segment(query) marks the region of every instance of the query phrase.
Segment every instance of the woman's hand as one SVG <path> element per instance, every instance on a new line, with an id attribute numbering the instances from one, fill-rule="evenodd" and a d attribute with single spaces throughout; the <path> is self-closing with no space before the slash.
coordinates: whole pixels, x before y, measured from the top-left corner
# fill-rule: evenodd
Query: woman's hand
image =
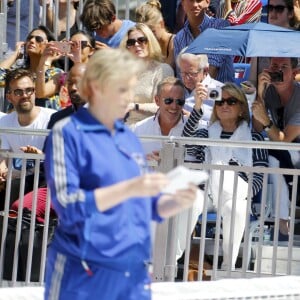
<path id="1" fill-rule="evenodd" d="M 75 42 L 70 42 L 71 44 L 71 52 L 69 53 L 67 53 L 67 57 L 68 57 L 75 63 L 80 63 L 81 61 L 81 42 L 79 41 L 73 41 Z"/>
<path id="2" fill-rule="evenodd" d="M 197 110 L 200 110 L 202 106 L 204 100 L 207 99 L 207 94 L 208 90 L 207 89 L 202 83 L 198 82 L 197 81 L 194 93 L 195 102 L 195 106 L 193 107 Z"/>
<path id="3" fill-rule="evenodd" d="M 164 187 L 166 187 L 169 182 L 169 180 L 165 174 L 161 173 L 148 173 L 146 174 L 136 178 L 132 179 L 131 187 L 130 188 L 132 193 L 132 197 L 153 196 L 157 195 L 158 194 L 162 191 Z"/>
<path id="4" fill-rule="evenodd" d="M 158 162 L 160 161 L 160 151 L 158 150 L 154 151 L 151 151 L 153 152 L 147 154 L 146 156 L 147 160 L 154 160 Z"/>
<path id="5" fill-rule="evenodd" d="M 165 174 L 159 173 L 150 173 L 140 176 L 136 177 L 132 179 L 123 181 L 111 186 L 106 187 L 102 187 L 95 190 L 95 199 L 97 207 L 99 211 L 105 211 L 131 198 L 136 197 L 149 197 L 154 196 L 159 194 L 162 190 L 169 182 Z"/>
<path id="6" fill-rule="evenodd" d="M 15 51 L 17 59 L 18 58 L 19 58 L 24 50 L 24 48 L 25 42 L 21 41 L 19 42 L 18 43 L 17 41 Z"/>
<path id="7" fill-rule="evenodd" d="M 53 41 L 52 41 L 48 43 L 47 44 L 42 54 L 40 61 L 40 66 L 41 64 L 46 65 L 52 65 L 53 61 L 57 60 L 63 56 L 65 55 L 60 49 L 55 46 L 55 42 Z"/>

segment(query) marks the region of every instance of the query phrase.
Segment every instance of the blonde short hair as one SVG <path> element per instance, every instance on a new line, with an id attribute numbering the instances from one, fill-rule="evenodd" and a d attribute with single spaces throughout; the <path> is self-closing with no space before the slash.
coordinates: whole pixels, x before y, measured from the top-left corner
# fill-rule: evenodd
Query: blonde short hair
<path id="1" fill-rule="evenodd" d="M 242 108 L 242 112 L 238 120 L 238 124 L 243 120 L 250 124 L 250 118 L 249 107 L 247 99 L 244 93 L 235 83 L 227 82 L 222 87 L 222 92 L 225 91 L 231 96 L 238 100 L 239 101 Z M 218 120 L 220 120 L 219 119 L 216 112 L 216 105 L 214 105 L 212 113 L 210 122 L 211 124 Z"/>
<path id="2" fill-rule="evenodd" d="M 150 28 L 145 24 L 141 23 L 137 23 L 136 25 L 128 30 L 127 33 L 122 40 L 120 44 L 120 48 L 126 49 L 126 43 L 130 34 L 135 31 L 140 31 L 147 38 L 148 42 L 149 58 L 158 61 L 162 62 L 163 58 L 161 48 L 156 38 Z"/>
<path id="3" fill-rule="evenodd" d="M 87 64 L 87 67 L 84 75 L 81 81 L 80 88 L 80 94 L 82 98 L 88 101 L 90 93 L 89 83 L 92 81 L 97 81 L 100 85 L 101 89 L 108 84 L 113 83 L 117 81 L 130 79 L 132 77 L 136 76 L 144 70 L 145 65 L 142 60 L 138 59 L 133 55 L 129 52 L 122 49 L 115 49 L 109 48 L 107 49 L 103 49 L 95 52 Z"/>

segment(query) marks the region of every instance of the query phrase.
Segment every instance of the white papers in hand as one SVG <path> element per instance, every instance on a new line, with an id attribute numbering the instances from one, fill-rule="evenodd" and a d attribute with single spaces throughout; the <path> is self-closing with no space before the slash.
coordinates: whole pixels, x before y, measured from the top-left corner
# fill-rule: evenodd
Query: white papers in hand
<path id="1" fill-rule="evenodd" d="M 170 181 L 170 183 L 161 191 L 164 193 L 169 193 L 173 194 L 178 190 L 187 188 L 189 183 L 192 183 L 198 185 L 206 181 L 208 177 L 208 175 L 205 171 L 195 170 L 189 169 L 183 166 L 178 166 L 167 173 L 167 176 Z"/>

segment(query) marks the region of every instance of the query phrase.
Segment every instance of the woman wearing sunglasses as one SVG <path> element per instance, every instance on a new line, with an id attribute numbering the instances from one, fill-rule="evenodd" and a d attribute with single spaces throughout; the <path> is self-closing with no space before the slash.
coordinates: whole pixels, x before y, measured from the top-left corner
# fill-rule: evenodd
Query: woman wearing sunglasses
<path id="1" fill-rule="evenodd" d="M 269 0 L 269 2 L 267 6 L 268 16 L 268 23 L 270 24 L 279 26 L 287 28 L 293 29 L 294 25 L 295 25 L 294 14 L 294 5 L 293 0 Z"/>
<path id="2" fill-rule="evenodd" d="M 143 60 L 146 65 L 145 71 L 139 74 L 138 81 L 134 91 L 134 97 L 128 107 L 129 115 L 125 121 L 129 124 L 133 124 L 150 116 L 155 114 L 158 108 L 155 102 L 154 98 L 157 88 L 157 84 L 165 78 L 169 76 L 174 76 L 174 72 L 170 65 L 162 62 L 163 58 L 160 46 L 154 35 L 148 26 L 142 23 L 138 23 L 128 31 L 125 37 L 122 41 L 120 47 L 126 49 L 135 56 Z"/>
<path id="3" fill-rule="evenodd" d="M 160 1 L 156 0 L 150 0 L 145 3 L 141 4 L 136 10 L 136 21 L 139 22 L 144 23 L 149 26 L 159 43 L 161 48 L 164 59 L 164 62 L 168 63 L 175 71 L 174 49 L 173 40 L 175 35 L 167 31 L 161 10 L 161 5 Z"/>
<path id="4" fill-rule="evenodd" d="M 54 66 L 53 62 L 61 56 L 53 54 L 50 59 L 45 60 L 44 54 L 48 44 L 55 40 L 55 39 L 51 32 L 44 26 L 40 25 L 29 33 L 25 42 L 17 42 L 15 53 L 14 51 L 11 56 L 0 63 L 0 81 L 4 86 L 7 71 L 8 69 L 21 67 L 29 70 L 36 75 L 36 105 L 56 109 L 56 110 L 60 108 L 59 95 L 59 82 L 58 78 L 63 74 L 63 70 Z M 24 56 L 24 60 L 20 65 L 18 59 L 22 56 Z M 41 92 L 41 87 L 43 87 L 43 92 Z"/>
<path id="5" fill-rule="evenodd" d="M 250 121 L 248 102 L 242 90 L 232 83 L 226 83 L 222 88 L 222 98 L 214 103 L 210 126 L 206 129 L 202 129 L 198 130 L 198 123 L 202 116 L 202 102 L 207 96 L 207 92 L 204 87 L 195 97 L 195 106 L 184 128 L 183 136 L 218 139 L 228 139 L 234 141 L 264 141 L 263 137 L 259 133 L 251 132 L 249 125 Z M 220 171 L 216 170 L 210 170 L 210 183 L 208 188 L 209 198 L 208 210 L 213 211 L 218 208 L 218 202 L 223 207 L 219 208 L 221 212 L 223 228 L 223 258 L 222 269 L 228 269 L 229 268 L 234 269 L 244 231 L 247 214 L 248 174 L 241 172 L 238 173 L 235 217 L 234 222 L 235 226 L 233 232 L 233 245 L 230 249 L 230 237 L 231 217 L 234 198 L 234 184 L 235 180 L 233 171 L 224 171 L 224 181 L 220 202 L 218 198 L 220 179 Z M 214 146 L 196 146 L 189 145 L 187 148 L 187 153 L 196 157 L 200 163 L 204 163 L 224 165 L 253 166 L 268 167 L 268 154 L 266 150 L 261 149 L 234 148 Z M 261 190 L 263 182 L 263 174 L 253 173 L 252 196 L 254 196 Z M 203 203 L 200 209 L 203 210 Z M 228 261 L 231 255 L 232 260 Z"/>
<path id="6" fill-rule="evenodd" d="M 79 46 L 79 55 L 78 60 L 74 60 L 74 58 L 70 57 L 70 59 L 74 62 L 76 62 L 87 63 L 90 57 L 91 57 L 95 50 L 95 39 L 90 34 L 85 31 L 81 30 L 79 30 L 72 34 L 70 38 L 71 44 L 71 52 L 76 55 L 76 46 Z"/>

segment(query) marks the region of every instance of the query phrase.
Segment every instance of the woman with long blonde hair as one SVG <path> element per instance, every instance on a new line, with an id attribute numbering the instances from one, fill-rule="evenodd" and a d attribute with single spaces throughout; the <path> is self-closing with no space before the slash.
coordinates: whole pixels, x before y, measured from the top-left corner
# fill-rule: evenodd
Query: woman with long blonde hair
<path id="1" fill-rule="evenodd" d="M 157 0 L 150 0 L 145 3 L 141 4 L 136 10 L 136 21 L 142 23 L 146 24 L 152 31 L 158 41 L 162 51 L 164 62 L 168 63 L 175 70 L 174 48 L 173 43 L 173 39 L 175 35 L 169 32 L 165 26 L 165 24 L 161 10 L 161 3 Z"/>
<path id="2" fill-rule="evenodd" d="M 139 74 L 138 83 L 135 88 L 133 98 L 128 107 L 128 111 L 129 115 L 126 121 L 129 125 L 137 122 L 156 113 L 158 107 L 155 102 L 154 97 L 158 83 L 160 82 L 166 77 L 175 75 L 173 69 L 167 64 L 162 62 L 163 58 L 160 46 L 154 35 L 148 26 L 142 23 L 138 23 L 128 31 L 121 43 L 120 47 L 126 49 L 135 56 L 144 61 L 146 67 L 144 71 Z"/>

